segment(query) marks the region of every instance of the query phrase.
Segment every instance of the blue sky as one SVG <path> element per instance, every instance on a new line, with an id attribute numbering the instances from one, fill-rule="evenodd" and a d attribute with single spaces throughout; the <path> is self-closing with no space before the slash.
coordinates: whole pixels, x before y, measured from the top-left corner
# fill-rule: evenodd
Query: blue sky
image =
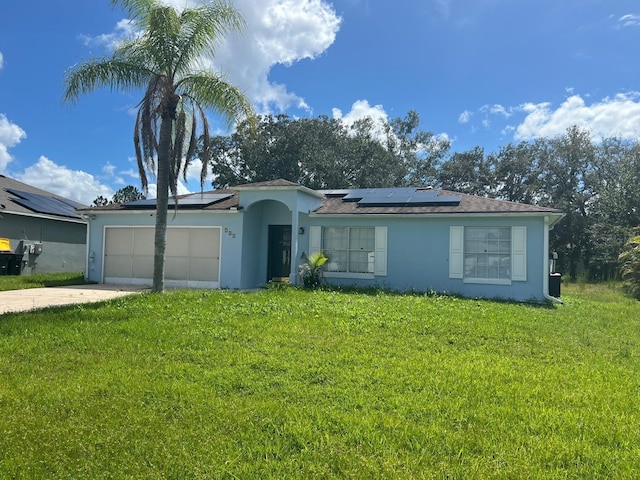
<path id="1" fill-rule="evenodd" d="M 612 136 L 636 139 L 640 130 L 640 62 L 636 59 L 640 38 L 640 4 L 629 0 L 303 0 L 233 0 L 249 24 L 243 36 L 230 38 L 218 49 L 213 68 L 229 73 L 229 79 L 244 90 L 259 113 L 287 113 L 295 117 L 326 115 L 349 122 L 367 115 L 387 119 L 404 116 L 410 108 L 419 112 L 423 129 L 450 138 L 454 152 L 481 146 L 489 153 L 510 142 L 561 134 L 574 123 L 589 129 L 595 139 Z M 96 92 L 69 106 L 62 103 L 64 71 L 75 63 L 108 53 L 116 41 L 135 29 L 120 10 L 111 8 L 107 0 L 50 0 L 46 2 L 2 2 L 0 37 L 0 173 L 88 204 L 98 195 L 111 196 L 115 190 L 130 184 L 139 186 L 132 144 L 133 112 L 141 93 Z M 195 168 L 193 178 L 182 190 L 199 191 L 198 172 Z M 215 135 L 229 133 L 215 117 L 211 117 Z M 181 7 L 196 0 L 163 0 Z"/>

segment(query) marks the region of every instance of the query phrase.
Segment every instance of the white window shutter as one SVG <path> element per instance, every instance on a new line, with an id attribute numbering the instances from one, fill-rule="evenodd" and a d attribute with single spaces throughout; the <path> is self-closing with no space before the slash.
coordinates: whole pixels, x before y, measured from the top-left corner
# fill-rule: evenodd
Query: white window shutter
<path id="1" fill-rule="evenodd" d="M 381 226 L 379 227 L 375 227 L 375 260 L 374 275 L 379 276 L 387 276 L 387 226 Z"/>
<path id="2" fill-rule="evenodd" d="M 450 240 L 449 263 L 449 278 L 463 278 L 464 269 L 463 268 L 464 258 L 463 254 L 464 236 L 464 227 L 460 226 L 450 226 Z"/>
<path id="3" fill-rule="evenodd" d="M 321 244 L 322 231 L 322 227 L 318 226 L 310 226 L 309 229 L 309 247 L 308 256 L 321 250 L 322 245 Z"/>
<path id="4" fill-rule="evenodd" d="M 511 230 L 511 244 L 512 250 L 511 267 L 512 271 L 511 278 L 514 281 L 527 281 L 526 263 L 527 265 L 526 258 L 526 227 L 522 226 L 514 226 Z"/>

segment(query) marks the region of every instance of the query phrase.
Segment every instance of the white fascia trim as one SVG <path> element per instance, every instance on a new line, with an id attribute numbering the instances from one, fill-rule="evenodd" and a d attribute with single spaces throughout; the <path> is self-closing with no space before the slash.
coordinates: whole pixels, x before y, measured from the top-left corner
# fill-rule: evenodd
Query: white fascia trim
<path id="1" fill-rule="evenodd" d="M 475 212 L 473 213 L 416 213 L 412 214 L 406 213 L 402 214 L 398 213 L 393 213 L 377 214 L 373 213 L 351 214 L 328 214 L 310 213 L 309 216 L 313 218 L 405 218 L 429 217 L 433 218 L 477 218 L 498 217 L 502 218 L 507 217 L 542 217 L 546 218 L 553 217 L 555 221 L 551 224 L 554 224 L 566 215 L 564 213 L 560 214 L 541 212 L 506 212 L 484 213 Z"/>
<path id="2" fill-rule="evenodd" d="M 109 210 L 107 211 L 83 211 L 82 215 L 86 217 L 90 216 L 123 214 L 128 215 L 154 215 L 157 210 Z M 195 210 L 191 211 L 185 210 L 179 210 L 178 215 L 185 214 L 234 214 L 243 213 L 242 210 L 235 209 L 237 210 Z M 171 210 L 168 211 L 168 216 L 173 216 Z"/>
<path id="3" fill-rule="evenodd" d="M 65 217 L 61 217 L 50 215 L 33 213 L 19 212 L 14 211 L 0 210 L 0 214 L 7 214 L 23 216 L 50 220 L 66 222 L 69 223 L 84 224 L 88 223 L 82 219 L 74 219 Z"/>

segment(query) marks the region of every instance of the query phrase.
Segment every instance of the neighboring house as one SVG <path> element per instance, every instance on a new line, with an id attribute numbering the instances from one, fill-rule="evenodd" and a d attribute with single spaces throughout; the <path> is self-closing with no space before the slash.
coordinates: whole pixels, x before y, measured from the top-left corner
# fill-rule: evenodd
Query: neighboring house
<path id="1" fill-rule="evenodd" d="M 165 282 L 167 286 L 242 289 L 264 286 L 271 281 L 298 283 L 298 268 L 309 253 L 321 250 L 328 256 L 324 277 L 329 284 L 371 286 L 406 291 L 435 291 L 482 297 L 497 297 L 520 300 L 543 300 L 548 298 L 549 262 L 549 231 L 564 215 L 558 210 L 439 190 L 407 188 L 315 191 L 284 179 L 178 197 L 178 214 L 169 213 L 168 219 Z M 154 246 L 155 200 L 142 200 L 126 204 L 82 209 L 89 220 L 86 279 L 102 283 L 151 284 Z"/>
<path id="2" fill-rule="evenodd" d="M 31 186 L 0 174 L 0 238 L 8 238 L 11 244 L 11 253 L 17 255 L 20 272 L 8 272 L 25 274 L 73 271 L 83 272 L 86 262 L 87 223 L 74 209 L 87 206 Z"/>

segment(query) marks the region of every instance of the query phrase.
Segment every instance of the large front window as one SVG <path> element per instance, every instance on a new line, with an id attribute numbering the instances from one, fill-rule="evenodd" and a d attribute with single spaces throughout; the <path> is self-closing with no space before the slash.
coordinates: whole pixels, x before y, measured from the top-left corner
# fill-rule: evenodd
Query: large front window
<path id="1" fill-rule="evenodd" d="M 373 273 L 374 269 L 375 255 L 375 227 L 326 227 L 322 229 L 322 249 L 328 258 L 326 272 L 357 273 Z"/>
<path id="2" fill-rule="evenodd" d="M 465 227 L 464 232 L 464 279 L 473 279 L 511 280 L 511 227 Z"/>

